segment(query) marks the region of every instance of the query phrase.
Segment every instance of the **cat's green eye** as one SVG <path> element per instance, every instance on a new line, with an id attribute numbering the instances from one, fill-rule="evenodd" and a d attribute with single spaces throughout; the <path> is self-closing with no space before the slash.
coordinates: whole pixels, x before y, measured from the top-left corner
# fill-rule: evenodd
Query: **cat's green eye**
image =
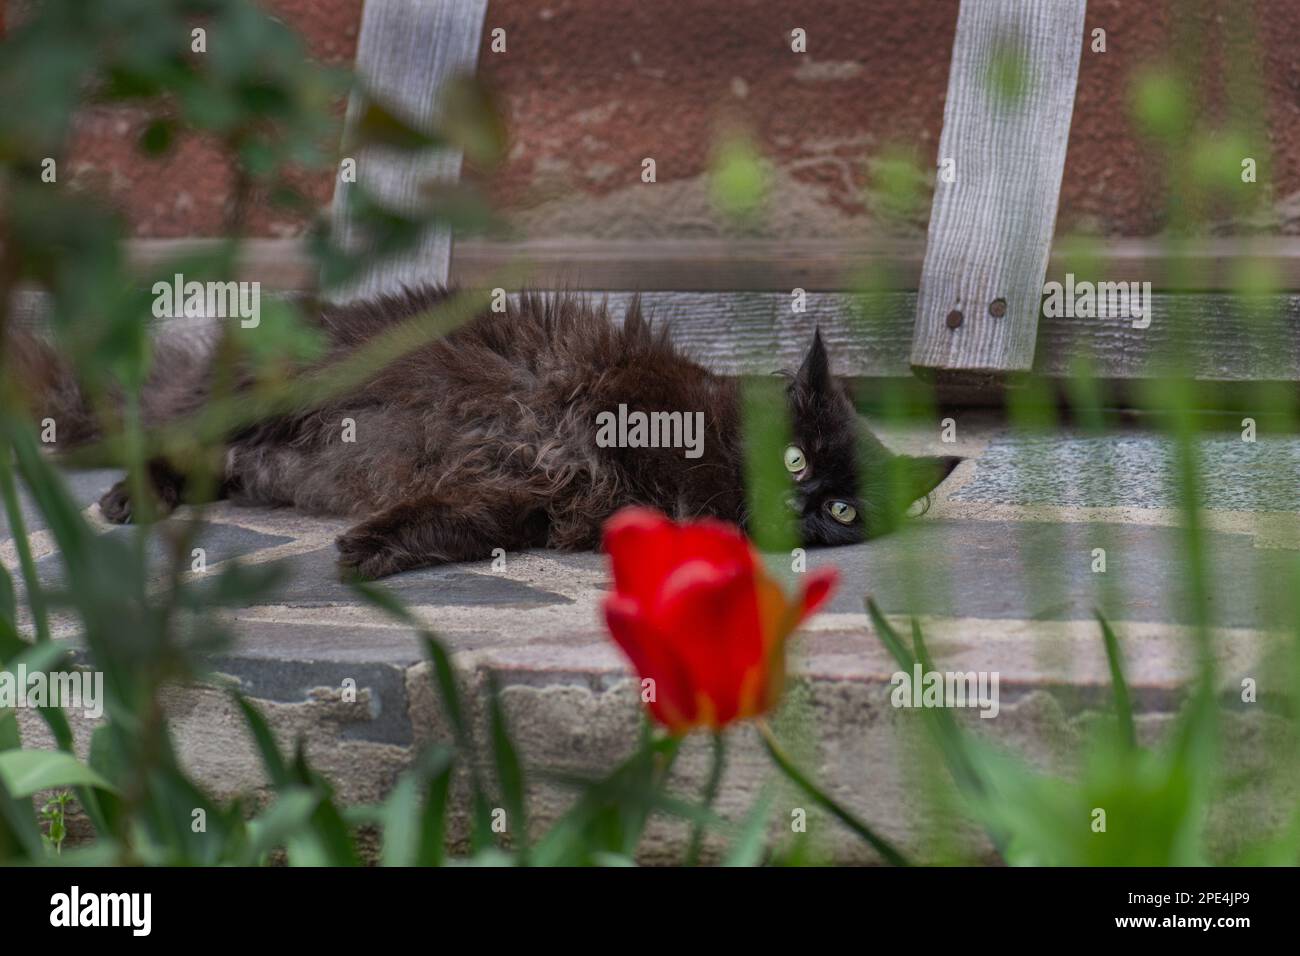
<path id="1" fill-rule="evenodd" d="M 792 473 L 797 473 L 804 470 L 807 463 L 804 454 L 801 449 L 795 446 L 788 446 L 784 453 L 784 463 L 787 470 Z"/>
<path id="2" fill-rule="evenodd" d="M 850 524 L 855 520 L 857 513 L 855 508 L 847 503 L 842 501 L 833 501 L 828 504 L 828 509 L 832 517 L 837 521 L 843 524 Z"/>

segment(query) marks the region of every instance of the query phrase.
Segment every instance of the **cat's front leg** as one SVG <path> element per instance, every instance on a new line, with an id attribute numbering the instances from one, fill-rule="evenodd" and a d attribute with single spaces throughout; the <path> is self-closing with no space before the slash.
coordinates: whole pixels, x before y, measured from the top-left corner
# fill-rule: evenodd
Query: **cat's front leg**
<path id="1" fill-rule="evenodd" d="M 156 517 L 169 516 L 181 502 L 187 483 L 184 475 L 171 466 L 165 459 L 157 458 L 149 460 L 147 467 L 148 482 L 147 489 L 153 493 L 152 506 Z M 137 515 L 128 481 L 124 479 L 112 486 L 99 500 L 100 511 L 106 520 L 115 524 L 132 523 Z"/>
<path id="2" fill-rule="evenodd" d="M 518 550 L 545 542 L 546 517 L 534 498 L 516 494 L 442 493 L 399 504 L 376 514 L 348 530 L 336 540 L 340 564 L 345 573 L 369 580 L 421 567 L 452 562 L 482 560 L 490 557 L 495 549 Z"/>

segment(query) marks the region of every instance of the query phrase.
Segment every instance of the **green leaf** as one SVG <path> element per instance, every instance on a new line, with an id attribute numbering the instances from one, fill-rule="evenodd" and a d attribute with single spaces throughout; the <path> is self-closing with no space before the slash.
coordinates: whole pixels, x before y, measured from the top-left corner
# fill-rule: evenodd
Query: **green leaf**
<path id="1" fill-rule="evenodd" d="M 423 149 L 446 145 L 446 141 L 442 137 L 422 131 L 373 99 L 369 99 L 365 104 L 354 126 L 352 143 L 345 148 L 345 152 L 362 145 L 373 145 L 402 150 Z"/>
<path id="2" fill-rule="evenodd" d="M 43 843 L 30 799 L 22 800 L 8 792 L 3 776 L 0 776 L 0 863 L 16 860 L 35 860 L 43 857 Z M 8 751 L 14 753 L 21 751 Z"/>
<path id="3" fill-rule="evenodd" d="M 0 753 L 0 780 L 11 795 L 17 797 L 29 796 L 42 790 L 66 787 L 89 786 L 115 793 L 115 788 L 99 774 L 71 755 L 62 751 L 10 750 Z"/>
<path id="4" fill-rule="evenodd" d="M 261 713 L 241 695 L 234 695 L 236 702 L 243 713 L 253 737 L 268 777 L 276 788 L 288 786 L 291 781 L 291 777 L 273 734 Z"/>
<path id="5" fill-rule="evenodd" d="M 17 723 L 16 711 L 11 709 L 0 710 L 0 752 L 20 749 L 22 745 L 20 732 Z"/>
<path id="6" fill-rule="evenodd" d="M 11 576 L 6 568 L 0 563 L 0 619 L 11 625 L 15 622 L 17 609 L 15 591 Z M 0 653 L 4 648 L 0 646 Z"/>
<path id="7" fill-rule="evenodd" d="M 597 851 L 591 855 L 591 861 L 595 866 L 606 867 L 616 867 L 623 868 L 634 867 L 638 865 L 634 859 L 625 855 L 602 851 Z"/>
<path id="8" fill-rule="evenodd" d="M 27 536 L 26 527 L 14 480 L 13 468 L 9 458 L 10 453 L 7 442 L 0 444 L 0 497 L 2 497 L 9 531 L 14 542 L 27 592 L 28 603 L 31 609 L 38 639 L 43 641 L 49 638 L 48 618 L 44 592 L 37 575 Z M 4 619 L 11 625 L 16 621 L 16 608 L 11 581 L 5 599 L 7 612 Z M 8 582 L 7 571 L 5 577 Z"/>
<path id="9" fill-rule="evenodd" d="M 405 773 L 399 779 L 385 803 L 383 815 L 383 843 L 381 861 L 385 867 L 401 867 L 413 865 L 418 855 L 419 846 L 420 800 L 419 782 L 413 774 Z"/>
<path id="10" fill-rule="evenodd" d="M 724 860 L 723 865 L 729 867 L 751 867 L 759 865 L 762 861 L 766 846 L 767 826 L 774 800 L 774 793 L 769 789 L 765 789 L 754 802 L 747 814 L 739 834 L 733 841 Z"/>
<path id="11" fill-rule="evenodd" d="M 854 814 L 833 798 L 793 764 L 770 729 L 760 721 L 759 727 L 761 736 L 769 754 L 779 769 L 800 789 L 870 845 L 889 863 L 896 866 L 911 866 L 907 858 L 890 843 L 875 832 Z"/>
<path id="12" fill-rule="evenodd" d="M 49 641 L 26 646 L 22 652 L 3 661 L 7 670 L 15 672 L 22 666 L 29 675 L 39 672 L 43 673 L 70 666 L 69 649 L 66 645 L 53 641 Z"/>
<path id="13" fill-rule="evenodd" d="M 174 137 L 175 129 L 175 123 L 169 120 L 154 120 L 146 128 L 140 137 L 140 148 L 147 154 L 154 156 L 160 156 L 170 148 Z"/>
<path id="14" fill-rule="evenodd" d="M 461 74 L 447 79 L 439 93 L 441 111 L 438 121 L 442 133 L 453 143 L 461 147 L 469 164 L 480 169 L 487 169 L 499 162 L 506 152 L 508 135 L 501 112 L 490 90 L 472 74 Z"/>
<path id="15" fill-rule="evenodd" d="M 455 751 L 445 747 L 432 747 L 421 752 L 412 767 L 401 776 L 382 809 L 383 837 L 382 864 L 388 866 L 438 865 L 441 861 L 443 830 L 446 805 L 446 787 L 449 783 Z"/>
<path id="16" fill-rule="evenodd" d="M 525 803 L 525 782 L 523 769 L 511 737 L 505 715 L 501 705 L 499 689 L 495 673 L 489 676 L 489 703 L 491 719 L 491 731 L 497 778 L 509 820 L 509 828 L 514 837 L 512 844 L 518 851 L 528 846 Z"/>
<path id="17" fill-rule="evenodd" d="M 680 739 L 671 737 L 657 739 L 647 736 L 631 756 L 601 780 L 570 779 L 570 783 L 581 788 L 582 792 L 574 806 L 541 837 L 530 851 L 529 861 L 536 866 L 591 865 L 604 853 L 634 858 L 646 825 L 654 812 L 662 812 L 686 820 L 711 826 L 725 827 L 727 823 L 709 811 L 666 796 L 667 781 L 680 746 Z"/>
<path id="18" fill-rule="evenodd" d="M 11 431 L 13 446 L 17 457 L 18 467 L 27 488 L 45 519 L 69 570 L 74 573 L 85 568 L 85 560 L 94 534 L 80 514 L 80 509 L 67 491 L 64 480 L 40 452 L 29 432 L 25 429 Z"/>
<path id="19" fill-rule="evenodd" d="M 927 708 L 922 711 L 942 752 L 949 771 L 960 787 L 970 794 L 983 793 L 985 784 L 965 737 L 948 708 Z M 904 672 L 911 673 L 918 660 L 926 671 L 934 670 L 933 663 L 926 650 L 919 625 L 913 620 L 912 632 L 915 655 L 905 647 L 897 633 L 872 599 L 867 598 L 866 607 L 877 635 Z"/>
<path id="20" fill-rule="evenodd" d="M 1111 675 L 1114 701 L 1121 738 L 1128 748 L 1137 748 L 1137 740 L 1129 690 L 1124 674 L 1122 658 L 1117 637 L 1103 616 L 1098 612 L 1096 616 L 1101 627 Z"/>
<path id="21" fill-rule="evenodd" d="M 319 796 L 308 788 L 290 786 L 279 790 L 274 805 L 249 823 L 249 844 L 247 852 L 248 863 L 260 863 L 270 851 L 295 839 L 300 832 L 306 830 L 319 803 Z"/>
<path id="22" fill-rule="evenodd" d="M 348 584 L 365 602 L 414 627 L 419 634 L 426 653 L 433 666 L 435 679 L 444 710 L 452 727 L 458 752 L 464 756 L 464 762 L 470 774 L 472 813 L 471 843 L 475 851 L 492 843 L 491 812 L 474 759 L 475 750 L 472 732 L 461 703 L 459 687 L 450 654 L 440 640 L 427 628 L 387 589 L 367 582 L 352 580 Z"/>
<path id="23" fill-rule="evenodd" d="M 784 383 L 774 379 L 744 379 L 742 393 L 742 404 L 745 457 L 745 483 L 750 511 L 753 516 L 751 532 L 760 551 L 787 552 L 799 543 L 786 500 L 793 487 L 792 477 L 783 464 L 783 456 L 792 430 Z"/>
<path id="24" fill-rule="evenodd" d="M 291 842 L 289 854 L 291 865 L 357 866 L 360 862 L 351 832 L 333 798 L 333 789 L 327 780 L 311 768 L 307 761 L 303 742 L 299 740 L 295 752 L 291 773 L 297 782 L 313 788 L 318 795 L 319 801 L 311 819 L 309 839 L 298 839 Z"/>
<path id="25" fill-rule="evenodd" d="M 751 139 L 738 135 L 731 135 L 719 144 L 714 158 L 710 184 L 714 203 L 729 217 L 744 222 L 754 216 L 762 206 L 768 178 L 767 170 Z"/>
<path id="26" fill-rule="evenodd" d="M 420 841 L 417 862 L 419 866 L 441 866 L 445 855 L 445 842 L 446 814 L 452 778 L 452 765 L 450 759 L 446 768 L 432 778 L 429 784 L 427 796 L 421 820 Z"/>

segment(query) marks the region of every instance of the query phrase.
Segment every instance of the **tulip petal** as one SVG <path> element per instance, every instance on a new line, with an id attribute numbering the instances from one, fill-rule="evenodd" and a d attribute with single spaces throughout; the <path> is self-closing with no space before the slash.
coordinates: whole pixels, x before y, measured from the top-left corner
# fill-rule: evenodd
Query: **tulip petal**
<path id="1" fill-rule="evenodd" d="M 673 643 L 676 655 L 682 662 L 696 693 L 709 701 L 709 726 L 720 727 L 755 707 L 763 695 L 767 658 L 751 569 L 742 566 L 716 567 L 705 561 L 688 561 L 672 573 L 664 586 L 662 602 L 655 614 L 655 630 Z"/>
<path id="2" fill-rule="evenodd" d="M 657 511 L 639 507 L 630 507 L 621 510 L 605 523 L 603 548 L 610 555 L 616 593 L 633 597 L 649 605 L 673 569 L 691 558 L 721 565 L 738 563 L 747 567 L 753 565 L 753 553 L 747 540 L 737 528 L 711 518 L 679 525 L 672 522 Z"/>
<path id="3" fill-rule="evenodd" d="M 754 551 L 749 541 L 737 527 L 714 519 L 706 518 L 678 526 L 678 537 L 675 547 L 679 560 L 699 559 L 720 565 L 735 564 L 745 568 L 755 567 Z"/>
<path id="4" fill-rule="evenodd" d="M 628 658 L 640 678 L 653 680 L 653 694 L 647 705 L 656 719 L 676 734 L 688 729 L 696 716 L 696 700 L 689 676 L 679 660 L 674 659 L 671 647 L 652 631 L 640 605 L 628 598 L 612 596 L 604 603 L 605 617 L 610 634 Z"/>
<path id="5" fill-rule="evenodd" d="M 762 714 L 776 703 L 784 684 L 786 639 L 804 618 L 827 600 L 838 577 L 832 568 L 808 574 L 790 599 L 769 575 L 745 535 L 734 526 L 710 519 L 677 524 L 651 509 L 633 507 L 619 512 L 606 523 L 604 546 L 610 557 L 615 591 L 605 602 L 605 617 L 611 633 L 640 675 L 655 680 L 656 696 L 649 703 L 652 715 L 677 735 L 698 727 L 721 728 L 734 720 Z"/>
<path id="6" fill-rule="evenodd" d="M 652 604 L 663 581 L 676 564 L 674 544 L 676 529 L 668 519 L 658 512 L 647 508 L 629 507 L 621 510 L 606 522 L 604 529 L 603 548 L 610 556 L 615 591 L 622 596 L 632 597 L 647 606 Z"/>
<path id="7" fill-rule="evenodd" d="M 835 568 L 823 568 L 806 575 L 804 583 L 800 593 L 801 619 L 808 617 L 829 598 L 838 582 L 839 574 Z"/>

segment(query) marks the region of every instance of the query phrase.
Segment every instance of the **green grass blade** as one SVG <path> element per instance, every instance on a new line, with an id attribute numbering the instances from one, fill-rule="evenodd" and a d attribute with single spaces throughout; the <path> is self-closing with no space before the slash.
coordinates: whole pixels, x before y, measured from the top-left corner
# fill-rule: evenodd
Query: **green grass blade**
<path id="1" fill-rule="evenodd" d="M 978 762 L 951 713 L 945 708 L 927 708 L 923 712 L 926 716 L 952 776 L 959 786 L 974 795 L 982 795 L 986 789 L 986 784 L 978 769 Z M 867 598 L 866 607 L 876 632 L 902 670 L 910 674 L 918 661 L 926 672 L 934 669 L 918 624 L 913 620 L 912 636 L 915 654 L 907 648 L 873 600 Z"/>
<path id="2" fill-rule="evenodd" d="M 281 787 L 288 785 L 291 779 L 287 766 L 267 722 L 260 712 L 248 701 L 239 694 L 234 697 L 245 718 L 269 779 L 274 786 Z"/>
<path id="3" fill-rule="evenodd" d="M 733 841 L 721 865 L 728 867 L 753 867 L 762 863 L 766 848 L 767 826 L 774 801 L 774 793 L 769 789 L 765 789 L 754 802 L 747 814 L 738 835 Z"/>
<path id="4" fill-rule="evenodd" d="M 252 865 L 260 864 L 271 851 L 279 846 L 284 846 L 294 839 L 295 835 L 307 829 L 319 801 L 319 797 L 308 788 L 289 787 L 279 790 L 275 803 L 249 823 L 248 830 L 249 841 L 245 851 L 246 863 Z"/>
<path id="5" fill-rule="evenodd" d="M 884 838 L 879 835 L 850 811 L 828 795 L 790 761 L 772 732 L 765 724 L 760 724 L 760 732 L 769 755 L 786 776 L 800 789 L 875 849 L 883 859 L 895 866 L 910 866 L 908 859 Z"/>
<path id="6" fill-rule="evenodd" d="M 492 741 L 497 780 L 508 817 L 508 828 L 513 837 L 512 846 L 519 852 L 524 853 L 528 844 L 525 796 L 526 788 L 524 771 L 510 733 L 508 723 L 502 707 L 497 679 L 494 674 L 489 676 L 489 701 Z"/>
<path id="7" fill-rule="evenodd" d="M 1096 616 L 1102 631 L 1112 682 L 1112 689 L 1117 720 L 1121 738 L 1128 748 L 1136 750 L 1137 740 L 1129 688 L 1124 674 L 1122 657 L 1117 637 L 1102 614 L 1098 612 Z"/>

